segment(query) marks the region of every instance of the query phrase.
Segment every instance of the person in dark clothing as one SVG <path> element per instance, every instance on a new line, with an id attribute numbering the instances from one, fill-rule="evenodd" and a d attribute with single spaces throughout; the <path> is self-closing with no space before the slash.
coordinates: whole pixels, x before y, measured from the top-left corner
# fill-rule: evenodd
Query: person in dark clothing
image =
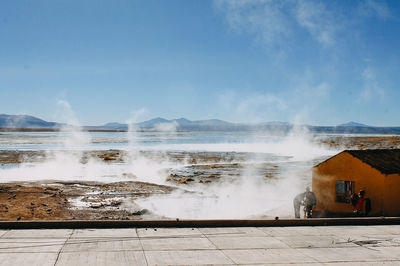
<path id="1" fill-rule="evenodd" d="M 352 194 L 350 200 L 351 198 L 351 204 L 353 205 L 354 209 L 357 204 L 359 197 L 357 193 L 354 193 Z"/>
<path id="2" fill-rule="evenodd" d="M 296 218 L 300 218 L 300 207 L 302 204 L 302 202 L 304 198 L 305 193 L 304 192 L 299 194 L 294 198 L 293 204 L 294 204 L 295 219 Z"/>
<path id="3" fill-rule="evenodd" d="M 370 198 L 365 198 L 365 216 L 368 216 L 372 208 L 372 206 Z"/>
<path id="4" fill-rule="evenodd" d="M 365 200 L 364 196 L 365 194 L 365 190 L 360 190 L 359 195 L 358 193 L 358 198 L 354 207 L 354 214 L 357 216 L 364 216 L 365 212 L 364 210 Z"/>
<path id="5" fill-rule="evenodd" d="M 310 218 L 312 218 L 312 209 L 316 204 L 316 197 L 314 192 L 311 192 L 309 187 L 307 187 L 305 192 L 304 195 L 303 203 L 304 207 L 305 217 Z"/>

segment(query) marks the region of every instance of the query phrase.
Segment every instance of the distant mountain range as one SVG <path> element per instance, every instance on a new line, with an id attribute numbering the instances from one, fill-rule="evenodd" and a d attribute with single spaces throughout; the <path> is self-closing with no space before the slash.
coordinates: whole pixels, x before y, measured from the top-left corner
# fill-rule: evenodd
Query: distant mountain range
<path id="1" fill-rule="evenodd" d="M 158 117 L 153 119 L 131 125 L 132 128 L 140 130 L 169 131 L 173 130 L 180 131 L 238 131 L 274 129 L 275 131 L 279 129 L 280 131 L 284 132 L 290 129 L 292 126 L 287 123 L 281 122 L 272 122 L 255 124 L 233 123 L 221 120 L 216 119 L 202 120 L 198 120 L 194 121 L 183 118 L 169 120 L 162 118 Z M 127 124 L 123 124 L 115 122 L 111 122 L 99 127 L 90 127 L 91 129 L 108 128 L 112 128 L 116 130 L 127 130 L 130 126 Z"/>
<path id="2" fill-rule="evenodd" d="M 233 123 L 217 119 L 201 120 L 194 121 L 183 118 L 169 120 L 159 117 L 153 119 L 137 123 L 131 125 L 131 129 L 147 131 L 263 131 L 280 134 L 284 134 L 289 132 L 293 129 L 294 125 L 289 123 L 277 121 L 253 124 L 247 123 Z M 28 115 L 12 115 L 0 114 L 0 128 L 2 131 L 19 129 L 34 130 L 58 130 L 67 125 L 62 123 L 50 122 Z M 321 126 L 301 125 L 301 127 L 307 128 L 310 132 L 321 133 L 354 133 L 377 134 L 400 134 L 400 127 L 375 127 L 355 122 L 350 122 L 334 126 Z M 84 126 L 82 129 L 92 131 L 127 131 L 130 125 L 116 122 L 112 122 L 101 126 Z"/>
<path id="3" fill-rule="evenodd" d="M 0 128 L 59 128 L 66 124 L 64 124 L 53 122 L 48 122 L 38 118 L 32 116 L 26 115 L 12 115 L 0 114 Z"/>

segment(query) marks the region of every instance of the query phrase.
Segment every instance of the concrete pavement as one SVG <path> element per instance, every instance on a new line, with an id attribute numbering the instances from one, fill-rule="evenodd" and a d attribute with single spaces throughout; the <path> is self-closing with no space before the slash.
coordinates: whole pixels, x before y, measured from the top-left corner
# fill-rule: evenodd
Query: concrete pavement
<path id="1" fill-rule="evenodd" d="M 335 265 L 400 265 L 400 225 L 377 225 L 373 226 L 330 226 L 284 227 L 236 227 L 214 228 L 172 228 L 94 229 L 49 229 L 27 230 L 0 230 L 0 265 L 75 265 L 232 265 L 263 265 L 272 264 L 287 265 L 291 264 L 316 265 L 324 264 Z"/>

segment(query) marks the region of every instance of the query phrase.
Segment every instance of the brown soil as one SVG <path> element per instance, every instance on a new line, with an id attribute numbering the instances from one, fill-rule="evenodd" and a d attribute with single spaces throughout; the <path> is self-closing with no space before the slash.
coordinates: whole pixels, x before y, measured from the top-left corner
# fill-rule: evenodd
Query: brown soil
<path id="1" fill-rule="evenodd" d="M 21 219 L 25 220 L 46 219 L 44 220 L 60 219 L 68 218 L 68 200 L 65 194 L 61 193 L 60 190 L 45 186 L 37 186 L 33 185 L 31 186 L 10 183 L 8 184 L 0 184 L 0 220 L 17 220 Z"/>
<path id="2" fill-rule="evenodd" d="M 175 188 L 142 182 L 120 182 L 105 184 L 94 182 L 52 182 L 48 181 L 43 183 L 31 182 L 17 182 L 0 184 L 0 220 L 50 220 L 73 219 L 85 220 L 90 219 L 142 219 L 144 215 L 153 215 L 146 210 L 138 209 L 134 202 L 138 198 L 156 194 L 169 193 Z M 73 202 L 77 200 L 85 206 L 74 206 Z M 159 219 L 163 217 L 156 217 Z"/>
<path id="3" fill-rule="evenodd" d="M 368 136 L 348 137 L 344 136 L 342 137 L 334 137 L 323 140 L 321 144 L 339 148 L 340 147 L 347 149 L 400 149 L 400 136 Z"/>

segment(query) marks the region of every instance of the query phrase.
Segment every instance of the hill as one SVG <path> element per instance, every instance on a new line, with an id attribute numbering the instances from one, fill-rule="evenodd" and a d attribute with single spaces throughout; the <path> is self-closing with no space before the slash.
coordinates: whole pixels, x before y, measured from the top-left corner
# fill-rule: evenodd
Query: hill
<path id="1" fill-rule="evenodd" d="M 338 125 L 338 127 L 370 127 L 370 126 L 363 124 L 351 121 L 352 122 L 350 122 L 343 124 Z"/>
<path id="2" fill-rule="evenodd" d="M 3 128 L 58 128 L 62 126 L 63 124 L 58 123 L 54 122 L 48 122 L 39 118 L 27 115 L 14 115 L 0 114 L 0 127 Z"/>
<path id="3" fill-rule="evenodd" d="M 289 123 L 276 121 L 270 122 L 252 124 L 248 123 L 233 123 L 217 119 L 199 120 L 191 120 L 183 118 L 169 120 L 160 117 L 137 123 L 133 126 L 136 130 L 153 131 L 232 131 L 263 131 L 276 134 L 286 134 L 292 130 L 294 125 Z M 301 125 L 299 127 L 304 128 L 313 133 L 348 134 L 400 134 L 400 127 L 375 127 L 355 122 L 350 122 L 334 126 L 323 126 Z M 17 129 L 38 130 L 57 130 L 67 124 L 52 122 L 48 122 L 39 118 L 27 115 L 12 115 L 0 114 L 0 127 L 2 131 Z M 128 124 L 115 122 L 111 122 L 101 126 L 84 126 L 83 129 L 90 131 L 127 131 L 129 127 Z"/>

